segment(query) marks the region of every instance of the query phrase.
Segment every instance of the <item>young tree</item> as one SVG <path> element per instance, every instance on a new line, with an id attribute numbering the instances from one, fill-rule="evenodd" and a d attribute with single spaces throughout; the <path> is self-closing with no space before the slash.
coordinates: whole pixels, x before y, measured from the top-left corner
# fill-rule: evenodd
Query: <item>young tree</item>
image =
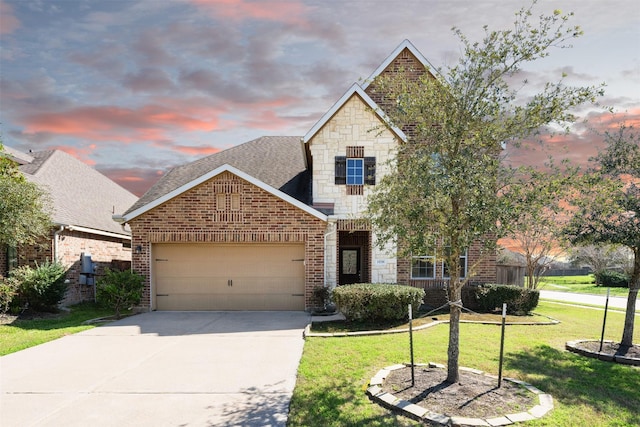
<path id="1" fill-rule="evenodd" d="M 635 306 L 640 285 L 640 136 L 634 128 L 621 125 L 617 132 L 606 132 L 604 136 L 607 147 L 591 160 L 594 164 L 585 176 L 584 183 L 580 196 L 575 199 L 577 210 L 567 228 L 567 235 L 575 244 L 602 243 L 623 245 L 632 250 L 634 256 L 633 267 L 630 281 L 624 328 L 621 345 L 632 346 L 635 314 Z"/>
<path id="2" fill-rule="evenodd" d="M 603 89 L 595 87 L 567 87 L 561 81 L 547 84 L 541 92 L 525 98 L 520 92 L 526 81 L 514 88 L 510 85 L 524 64 L 548 56 L 551 47 L 565 47 L 565 43 L 581 34 L 579 27 L 568 25 L 569 16 L 556 11 L 532 24 L 532 7 L 517 12 L 514 29 L 490 31 L 486 28 L 483 42 L 472 43 L 459 30 L 453 29 L 463 44 L 463 55 L 458 64 L 435 75 L 428 74 L 418 79 L 401 78 L 382 78 L 373 82 L 380 91 L 388 94 L 384 105 L 397 105 L 384 111 L 394 125 L 407 130 L 408 140 L 398 146 L 393 171 L 381 180 L 369 202 L 369 215 L 378 237 L 377 243 L 381 246 L 390 241 L 398 243 L 400 257 L 424 253 L 438 241 L 447 249 L 440 251 L 451 273 L 448 295 L 450 303 L 450 324 L 447 383 L 458 382 L 459 324 L 461 309 L 461 289 L 465 282 L 460 276 L 460 256 L 477 240 L 493 241 L 522 209 L 509 195 L 524 179 L 518 180 L 514 170 L 503 165 L 500 160 L 501 146 L 504 141 L 516 141 L 534 134 L 543 126 L 553 122 L 565 125 L 575 120 L 570 109 L 587 101 L 594 101 Z"/>
<path id="3" fill-rule="evenodd" d="M 554 257 L 564 250 L 565 242 L 563 235 L 563 227 L 569 215 L 566 211 L 566 199 L 570 194 L 578 169 L 568 167 L 562 168 L 556 167 L 551 160 L 548 167 L 538 170 L 522 167 L 524 173 L 518 185 L 514 186 L 510 195 L 514 203 L 518 203 L 520 207 L 520 214 L 512 220 L 508 235 L 517 246 L 518 251 L 522 253 L 524 257 L 527 277 L 527 288 L 536 289 L 539 283 L 539 278 L 551 265 L 554 261 Z"/>
<path id="4" fill-rule="evenodd" d="M 0 245 L 5 244 L 13 246 L 21 244 L 35 244 L 39 238 L 48 234 L 51 226 L 50 211 L 50 202 L 49 195 L 34 183 L 27 180 L 18 168 L 17 164 L 8 158 L 0 141 Z"/>

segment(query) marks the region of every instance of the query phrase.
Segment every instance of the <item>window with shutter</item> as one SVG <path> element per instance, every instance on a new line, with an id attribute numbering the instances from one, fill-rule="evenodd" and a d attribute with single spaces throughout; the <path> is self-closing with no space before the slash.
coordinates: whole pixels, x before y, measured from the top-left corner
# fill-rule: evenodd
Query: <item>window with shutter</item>
<path id="1" fill-rule="evenodd" d="M 347 160 L 346 156 L 335 156 L 335 185 L 342 185 L 346 184 L 346 164 Z"/>
<path id="2" fill-rule="evenodd" d="M 376 173 L 376 157 L 364 157 L 365 177 L 365 184 L 370 185 L 375 185 L 376 183 L 375 173 Z"/>

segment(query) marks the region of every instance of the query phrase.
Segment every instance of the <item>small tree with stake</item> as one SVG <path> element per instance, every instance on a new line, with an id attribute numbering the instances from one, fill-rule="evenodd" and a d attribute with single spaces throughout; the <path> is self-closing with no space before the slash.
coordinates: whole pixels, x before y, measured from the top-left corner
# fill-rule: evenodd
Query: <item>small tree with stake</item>
<path id="1" fill-rule="evenodd" d="M 635 306 L 640 285 L 640 136 L 634 128 L 621 125 L 617 132 L 607 132 L 604 136 L 607 147 L 592 159 L 593 166 L 585 174 L 579 197 L 575 197 L 576 211 L 566 230 L 568 236 L 572 242 L 579 244 L 602 243 L 623 245 L 631 249 L 634 255 L 633 268 L 630 281 L 624 328 L 621 345 L 632 346 L 635 315 Z"/>
<path id="2" fill-rule="evenodd" d="M 483 42 L 472 43 L 459 30 L 453 29 L 463 43 L 463 54 L 458 64 L 439 73 L 416 78 L 382 76 L 371 84 L 386 97 L 381 104 L 394 126 L 407 130 L 407 141 L 398 146 L 393 171 L 381 180 L 369 202 L 369 215 L 378 235 L 377 243 L 382 247 L 391 240 L 399 245 L 399 257 L 425 253 L 437 242 L 442 242 L 440 253 L 449 268 L 450 331 L 449 338 L 447 383 L 458 382 L 459 324 L 461 309 L 461 289 L 465 282 L 460 276 L 460 257 L 473 242 L 483 240 L 492 242 L 494 237 L 503 235 L 505 229 L 523 209 L 511 195 L 525 177 L 502 165 L 500 158 L 502 141 L 516 141 L 534 134 L 543 126 L 552 123 L 569 124 L 575 119 L 569 110 L 583 103 L 595 100 L 602 92 L 602 87 L 566 87 L 563 82 L 547 83 L 542 91 L 532 96 L 519 96 L 527 81 L 519 83 L 516 89 L 510 85 L 524 64 L 548 56 L 551 47 L 565 47 L 567 42 L 582 33 L 579 27 L 568 25 L 569 16 L 555 10 L 550 16 L 543 15 L 536 24 L 530 23 L 533 6 L 516 12 L 515 28 L 490 32 L 486 27 Z"/>

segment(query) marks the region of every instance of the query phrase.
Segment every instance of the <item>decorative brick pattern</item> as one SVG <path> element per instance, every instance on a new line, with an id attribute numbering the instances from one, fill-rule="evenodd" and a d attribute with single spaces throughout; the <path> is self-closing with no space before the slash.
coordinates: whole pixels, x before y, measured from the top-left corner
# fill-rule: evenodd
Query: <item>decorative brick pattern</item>
<path id="1" fill-rule="evenodd" d="M 287 202 L 228 172 L 225 172 L 130 221 L 130 225 L 134 236 L 133 247 L 141 247 L 138 254 L 134 249 L 133 260 L 133 269 L 146 277 L 142 306 L 151 310 L 151 284 L 152 274 L 150 261 L 153 243 L 250 243 L 305 242 L 305 307 L 310 310 L 314 305 L 313 288 L 324 285 L 324 234 L 326 223 Z M 239 214 L 243 216 L 243 221 L 219 221 L 214 206 L 216 195 L 228 191 L 238 192 L 240 199 Z"/>

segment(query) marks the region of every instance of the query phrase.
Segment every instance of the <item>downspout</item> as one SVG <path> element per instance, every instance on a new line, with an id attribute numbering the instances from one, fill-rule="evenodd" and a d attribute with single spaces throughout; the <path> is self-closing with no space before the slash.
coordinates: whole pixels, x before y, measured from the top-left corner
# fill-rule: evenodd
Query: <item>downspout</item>
<path id="1" fill-rule="evenodd" d="M 324 285 L 325 287 L 329 287 L 328 282 L 327 284 L 328 272 L 328 264 L 327 260 L 328 256 L 327 245 L 327 237 L 333 234 L 337 233 L 337 220 L 334 218 L 330 218 L 328 221 L 329 224 L 334 224 L 335 228 L 333 231 L 330 231 L 324 235 Z M 334 286 L 335 288 L 335 283 Z"/>
<path id="2" fill-rule="evenodd" d="M 64 225 L 60 225 L 60 228 L 54 232 L 54 237 L 53 258 L 53 262 L 57 262 L 58 261 L 59 243 L 58 245 L 59 238 L 59 234 L 65 230 L 66 226 Z"/>

